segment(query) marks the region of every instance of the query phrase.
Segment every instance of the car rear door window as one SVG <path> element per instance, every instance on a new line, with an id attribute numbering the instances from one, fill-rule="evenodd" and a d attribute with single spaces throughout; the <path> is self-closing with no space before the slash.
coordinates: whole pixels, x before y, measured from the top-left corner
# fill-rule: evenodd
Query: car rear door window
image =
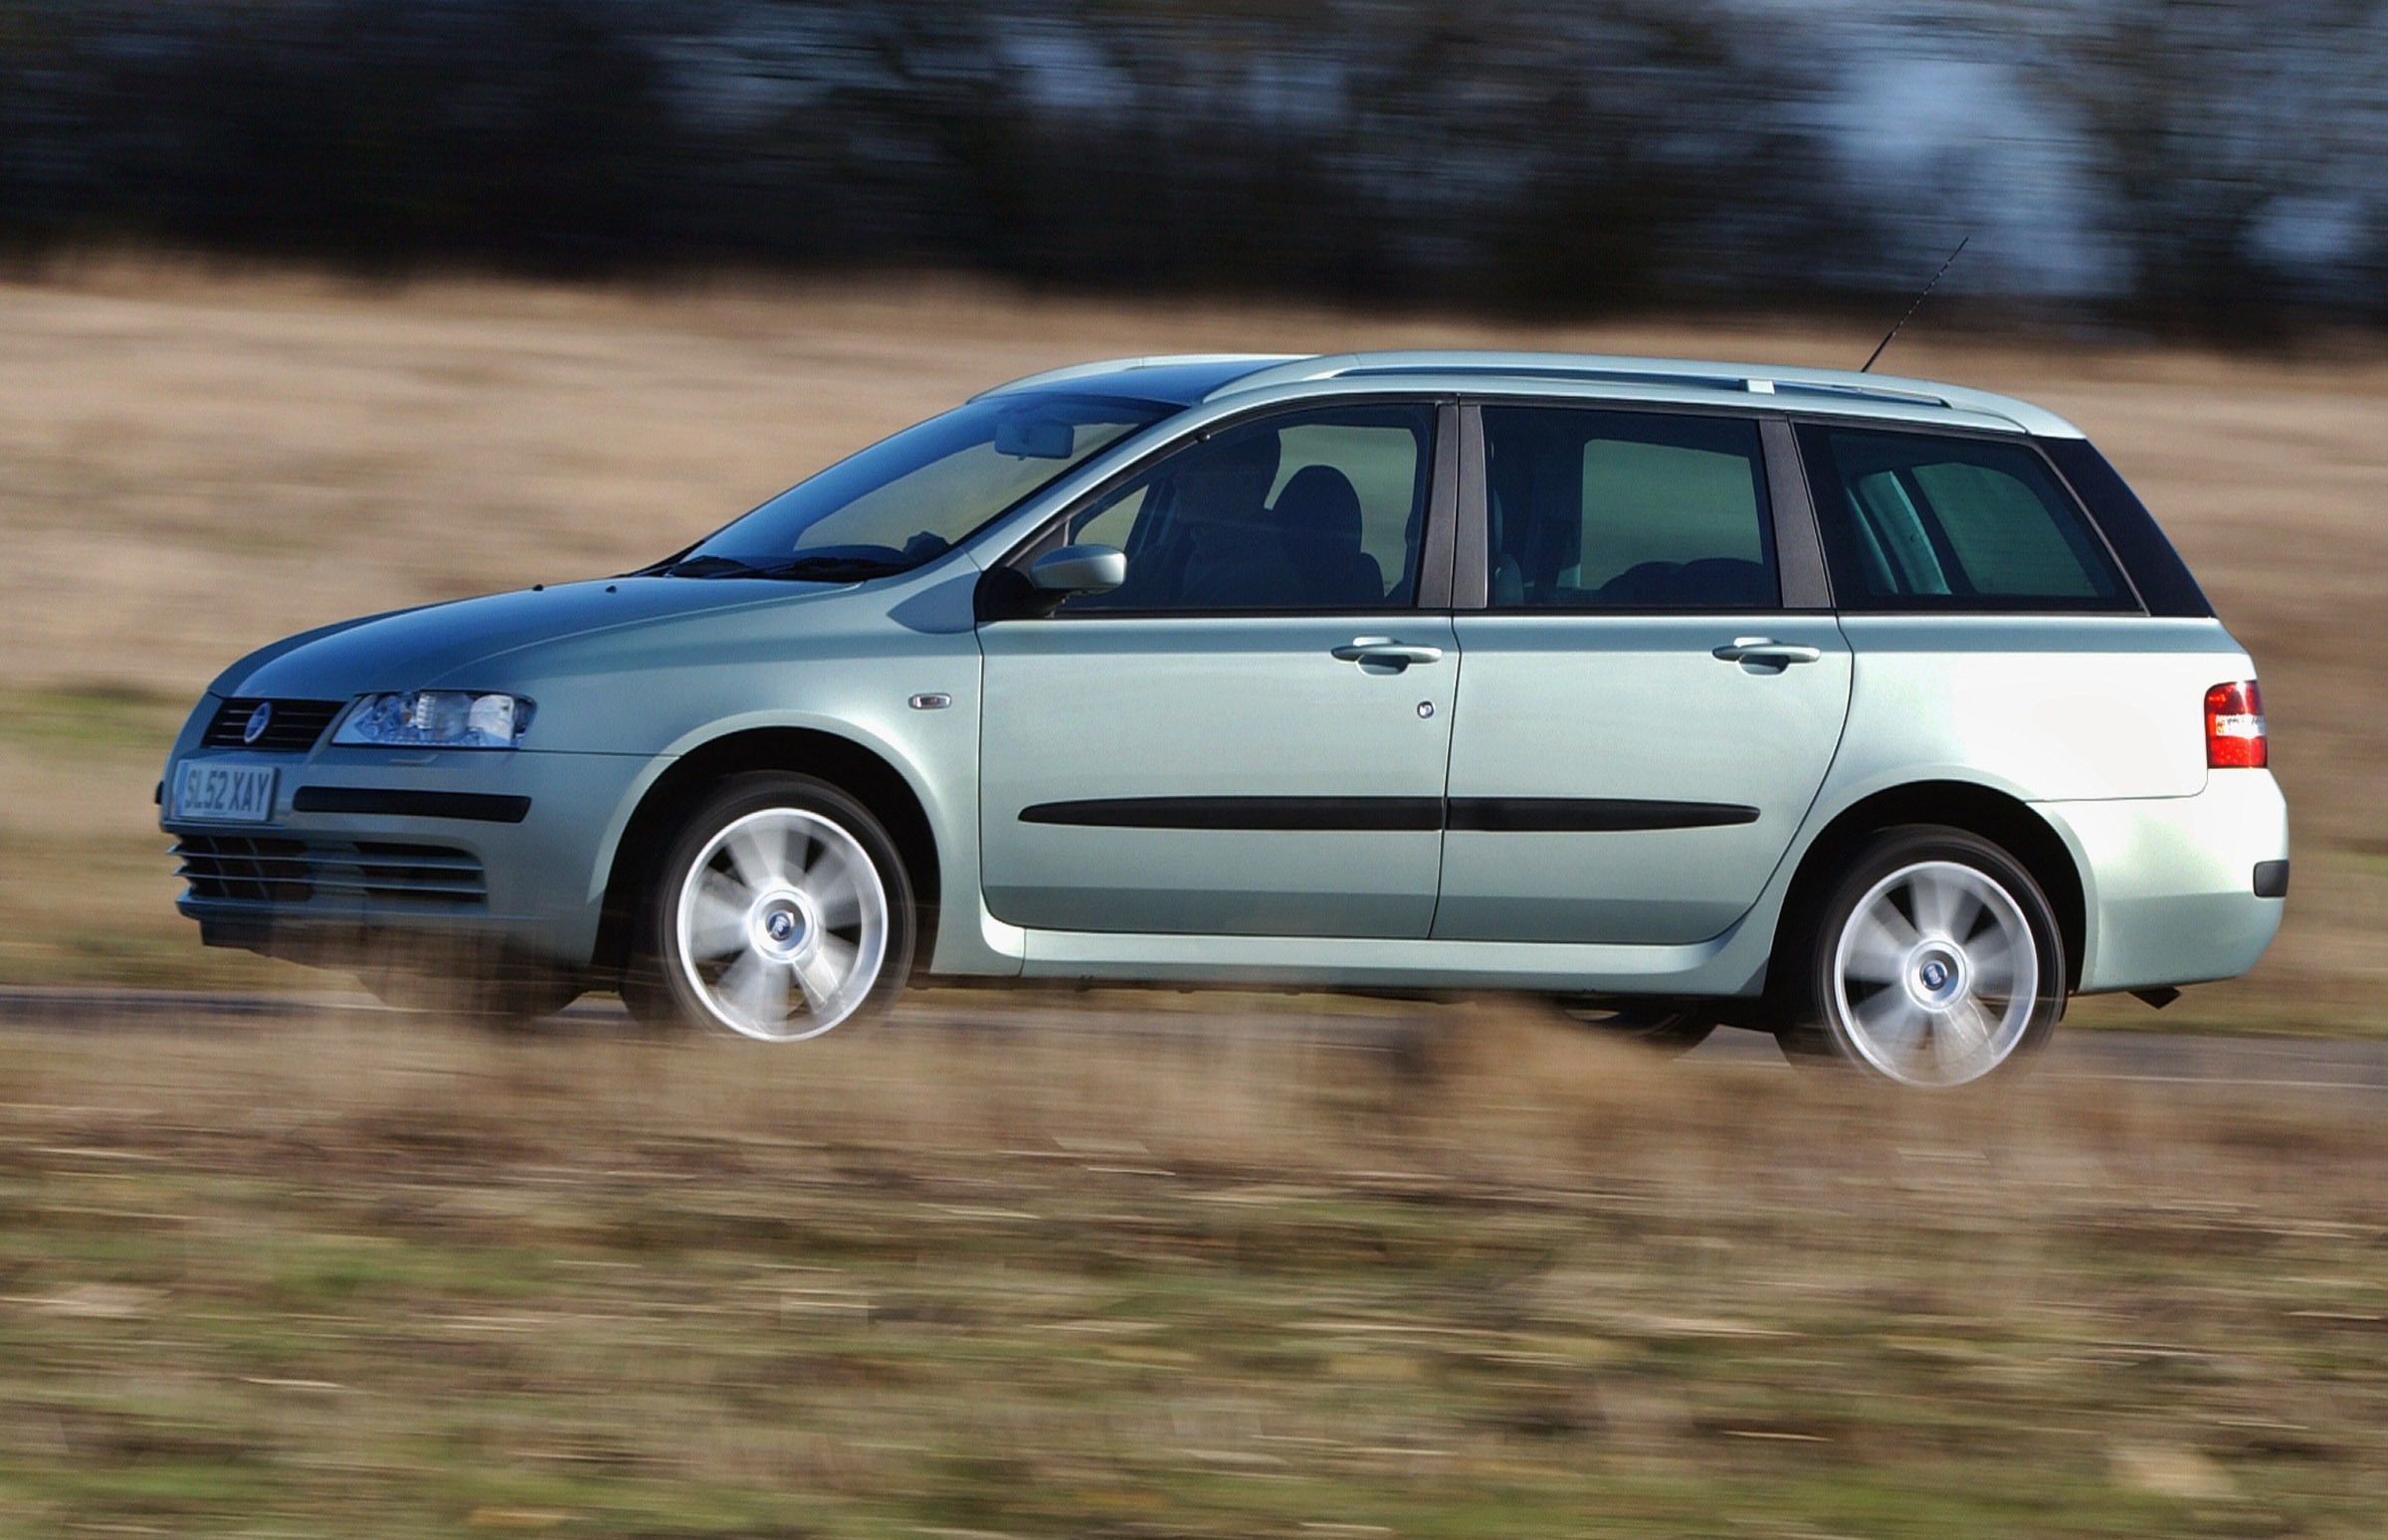
<path id="1" fill-rule="evenodd" d="M 1810 426 L 1800 432 L 1840 608 L 1900 610 L 2136 609 L 2136 604 L 2095 530 L 2037 453 L 2021 446 L 1966 438 Z"/>
<path id="2" fill-rule="evenodd" d="M 1759 433 L 1754 420 L 1613 412 L 1563 407 L 1484 407 L 1492 604 L 1493 609 L 1712 610 L 1776 607 L 1779 594 Z"/>
<path id="3" fill-rule="evenodd" d="M 1116 546 L 1129 558 L 1126 583 L 1109 593 L 1073 596 L 1061 612 L 1305 612 L 1408 607 L 1415 592 L 1427 500 L 1435 407 L 1419 404 L 1353 404 L 1281 416 L 1233 426 L 1178 452 L 1071 519 L 1069 540 Z"/>

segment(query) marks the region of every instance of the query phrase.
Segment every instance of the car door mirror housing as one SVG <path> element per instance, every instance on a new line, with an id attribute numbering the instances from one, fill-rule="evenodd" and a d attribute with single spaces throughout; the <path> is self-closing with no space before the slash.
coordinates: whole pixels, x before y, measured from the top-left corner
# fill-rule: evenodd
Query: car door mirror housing
<path id="1" fill-rule="evenodd" d="M 1029 583 L 1039 594 L 1054 597 L 1110 592 L 1123 585 L 1127 572 L 1126 554 L 1110 546 L 1089 544 L 1063 546 L 1033 560 L 1028 570 Z"/>

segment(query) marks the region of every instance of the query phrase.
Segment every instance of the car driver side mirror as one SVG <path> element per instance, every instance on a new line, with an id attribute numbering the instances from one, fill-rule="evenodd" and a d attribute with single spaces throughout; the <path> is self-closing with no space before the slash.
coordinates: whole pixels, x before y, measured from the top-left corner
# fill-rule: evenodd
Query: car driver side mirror
<path id="1" fill-rule="evenodd" d="M 1123 585 L 1127 572 L 1127 558 L 1119 549 L 1101 545 L 1065 545 L 1034 559 L 1028 570 L 1029 583 L 1039 594 L 1057 599 L 1084 594 L 1108 593 Z"/>

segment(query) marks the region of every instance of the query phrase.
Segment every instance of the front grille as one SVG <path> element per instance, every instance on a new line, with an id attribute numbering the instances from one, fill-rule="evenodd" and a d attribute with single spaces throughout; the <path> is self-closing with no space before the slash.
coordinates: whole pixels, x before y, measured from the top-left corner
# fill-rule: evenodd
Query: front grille
<path id="1" fill-rule="evenodd" d="M 305 843 L 299 840 L 189 836 L 178 841 L 173 853 L 182 863 L 176 873 L 188 880 L 190 896 L 197 898 L 301 903 L 313 897 L 312 871 Z"/>
<path id="2" fill-rule="evenodd" d="M 311 748 L 346 702 L 289 698 L 231 697 L 224 700 L 203 733 L 202 746 L 224 748 L 250 748 L 258 751 L 302 753 Z M 260 705 L 271 706 L 269 723 L 254 743 L 246 742 L 244 735 L 250 720 Z"/>
<path id="3" fill-rule="evenodd" d="M 411 903 L 443 907 L 474 907 L 487 903 L 486 871 L 478 858 L 464 851 L 434 845 L 186 834 L 173 848 L 191 898 L 298 905 L 319 902 Z"/>

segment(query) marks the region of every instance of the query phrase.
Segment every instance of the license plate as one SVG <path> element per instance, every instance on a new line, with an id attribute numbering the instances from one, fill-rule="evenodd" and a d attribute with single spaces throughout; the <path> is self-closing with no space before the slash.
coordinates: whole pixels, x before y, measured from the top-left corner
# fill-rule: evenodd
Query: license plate
<path id="1" fill-rule="evenodd" d="M 176 782 L 172 813 L 179 819 L 220 822 L 260 823 L 270 821 L 274 814 L 277 769 L 193 760 L 182 765 Z"/>

